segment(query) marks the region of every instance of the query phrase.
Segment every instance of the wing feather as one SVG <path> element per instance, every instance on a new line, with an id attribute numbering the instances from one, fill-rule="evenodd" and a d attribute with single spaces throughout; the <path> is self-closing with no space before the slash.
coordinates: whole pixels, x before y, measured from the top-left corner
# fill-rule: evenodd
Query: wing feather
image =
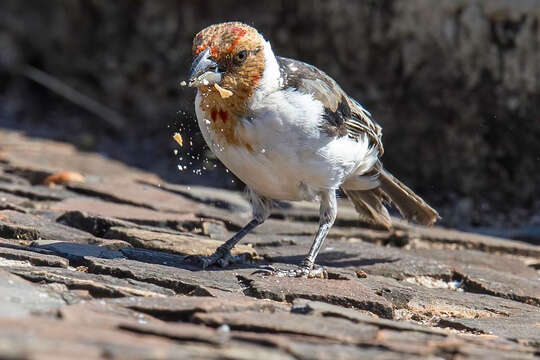
<path id="1" fill-rule="evenodd" d="M 383 155 L 384 149 L 382 143 L 382 128 L 371 118 L 371 114 L 361 105 L 356 101 L 348 96 L 334 80 L 324 72 L 313 66 L 303 62 L 281 57 L 277 58 L 280 68 L 281 74 L 283 81 L 283 88 L 293 87 L 302 92 L 311 94 L 316 99 L 320 101 L 325 107 L 325 122 L 322 127 L 328 132 L 337 136 L 342 136 L 346 135 L 354 139 L 358 140 L 361 135 L 366 134 L 379 151 L 379 157 Z"/>

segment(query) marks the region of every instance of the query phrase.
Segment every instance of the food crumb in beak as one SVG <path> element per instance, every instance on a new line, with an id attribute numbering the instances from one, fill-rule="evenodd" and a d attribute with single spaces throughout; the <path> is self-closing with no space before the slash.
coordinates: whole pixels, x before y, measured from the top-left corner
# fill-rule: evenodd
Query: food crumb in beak
<path id="1" fill-rule="evenodd" d="M 223 99 L 227 98 L 233 95 L 233 92 L 229 90 L 224 88 L 217 84 L 214 84 L 214 86 L 218 91 Z"/>
<path id="2" fill-rule="evenodd" d="M 182 147 L 183 145 L 183 140 L 180 134 L 179 133 L 175 133 L 173 136 L 173 138 L 179 145 L 180 146 Z"/>
<path id="3" fill-rule="evenodd" d="M 186 86 L 187 86 L 187 85 L 186 81 L 181 81 L 180 84 L 180 86 L 184 86 L 182 87 Z"/>

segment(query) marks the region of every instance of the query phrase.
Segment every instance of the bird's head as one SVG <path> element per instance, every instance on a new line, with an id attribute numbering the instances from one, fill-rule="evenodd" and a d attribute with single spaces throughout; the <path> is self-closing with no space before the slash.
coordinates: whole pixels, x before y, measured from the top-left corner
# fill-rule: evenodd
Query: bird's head
<path id="1" fill-rule="evenodd" d="M 245 99 L 250 97 L 262 77 L 265 65 L 264 52 L 264 39 L 255 29 L 245 24 L 236 22 L 229 22 L 209 26 L 198 33 L 195 37 L 193 43 L 193 54 L 194 58 L 189 75 L 189 85 L 197 88 L 207 95 L 218 92 L 215 85 L 232 92 L 232 96 Z"/>

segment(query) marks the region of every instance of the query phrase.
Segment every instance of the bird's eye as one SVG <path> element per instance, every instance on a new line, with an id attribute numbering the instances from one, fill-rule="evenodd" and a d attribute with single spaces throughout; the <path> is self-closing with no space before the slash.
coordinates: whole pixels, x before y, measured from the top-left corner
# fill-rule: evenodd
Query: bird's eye
<path id="1" fill-rule="evenodd" d="M 234 58 L 234 62 L 239 65 L 240 64 L 241 64 L 246 60 L 247 56 L 248 55 L 246 50 L 242 50 L 236 54 Z"/>

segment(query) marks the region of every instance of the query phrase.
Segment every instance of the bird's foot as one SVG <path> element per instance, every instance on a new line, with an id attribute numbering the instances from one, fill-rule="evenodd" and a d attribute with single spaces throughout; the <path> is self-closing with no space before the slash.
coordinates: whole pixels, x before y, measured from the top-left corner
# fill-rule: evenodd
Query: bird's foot
<path id="1" fill-rule="evenodd" d="M 253 272 L 253 274 L 260 274 L 272 276 L 283 277 L 311 278 L 328 279 L 328 274 L 325 268 L 321 266 L 317 265 L 310 266 L 306 265 L 302 265 L 294 269 L 287 270 L 281 269 L 276 268 L 270 265 L 267 265 Z"/>
<path id="2" fill-rule="evenodd" d="M 245 263 L 251 260 L 251 254 L 248 253 L 244 253 L 236 255 L 232 255 L 230 251 L 222 248 L 218 247 L 215 252 L 211 255 L 207 256 L 197 255 L 191 255 L 185 258 L 184 261 L 194 264 L 198 265 L 204 269 L 213 265 L 217 265 L 223 268 L 227 267 L 233 264 L 240 264 Z"/>

